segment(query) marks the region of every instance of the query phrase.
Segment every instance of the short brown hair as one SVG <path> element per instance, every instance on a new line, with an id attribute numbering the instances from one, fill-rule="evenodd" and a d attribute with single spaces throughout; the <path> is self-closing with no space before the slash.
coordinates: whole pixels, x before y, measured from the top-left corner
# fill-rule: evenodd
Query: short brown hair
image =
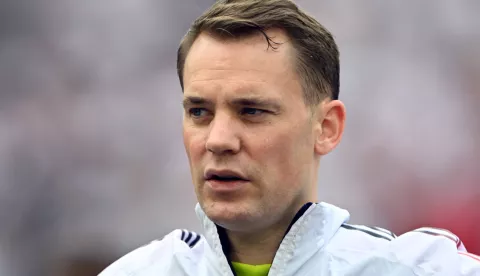
<path id="1" fill-rule="evenodd" d="M 289 0 L 219 0 L 193 23 L 191 27 L 181 42 L 177 55 L 177 71 L 182 89 L 184 89 L 183 78 L 185 61 L 191 47 L 200 33 L 207 32 L 223 38 L 248 36 L 260 32 L 265 36 L 268 46 L 275 50 L 279 45 L 268 36 L 265 31 L 272 28 L 279 28 L 285 31 L 291 40 L 294 49 L 297 55 L 296 62 L 296 70 L 301 79 L 306 103 L 317 104 L 326 97 L 333 99 L 338 99 L 339 91 L 339 54 L 337 46 L 330 32 L 312 17 L 300 10 L 296 4 Z"/>

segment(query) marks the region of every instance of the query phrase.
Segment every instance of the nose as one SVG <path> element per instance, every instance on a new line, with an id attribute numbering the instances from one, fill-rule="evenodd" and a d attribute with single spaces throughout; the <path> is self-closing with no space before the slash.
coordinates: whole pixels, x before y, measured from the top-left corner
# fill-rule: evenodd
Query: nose
<path id="1" fill-rule="evenodd" d="M 210 129 L 208 137 L 205 145 L 207 150 L 208 151 L 218 155 L 230 154 L 234 154 L 239 152 L 241 145 L 239 137 L 239 133 L 236 126 L 234 121 L 227 116 L 218 116 L 221 114 L 217 114 L 213 120 L 210 124 Z"/>

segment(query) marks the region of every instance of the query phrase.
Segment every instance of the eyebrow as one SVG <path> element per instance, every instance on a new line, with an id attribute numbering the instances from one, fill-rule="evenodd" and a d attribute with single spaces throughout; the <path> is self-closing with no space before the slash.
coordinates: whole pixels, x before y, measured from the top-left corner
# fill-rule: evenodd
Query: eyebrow
<path id="1" fill-rule="evenodd" d="M 279 111 L 282 109 L 280 103 L 277 101 L 273 99 L 247 97 L 245 98 L 240 98 L 232 100 L 231 103 L 232 105 L 245 106 L 265 108 L 274 109 L 274 110 Z"/>
<path id="2" fill-rule="evenodd" d="M 274 111 L 278 111 L 282 110 L 281 104 L 277 101 L 273 99 L 260 98 L 254 97 L 245 97 L 241 98 L 237 98 L 230 101 L 229 105 L 240 106 L 257 107 L 262 108 L 273 109 Z M 213 106 L 214 104 L 213 102 L 202 97 L 194 96 L 189 96 L 184 98 L 183 103 L 183 107 L 185 108 L 192 105 L 204 105 Z"/>
<path id="3" fill-rule="evenodd" d="M 185 98 L 184 99 L 182 103 L 183 107 L 186 107 L 192 105 L 213 105 L 213 102 L 201 97 L 193 96 L 189 96 Z"/>

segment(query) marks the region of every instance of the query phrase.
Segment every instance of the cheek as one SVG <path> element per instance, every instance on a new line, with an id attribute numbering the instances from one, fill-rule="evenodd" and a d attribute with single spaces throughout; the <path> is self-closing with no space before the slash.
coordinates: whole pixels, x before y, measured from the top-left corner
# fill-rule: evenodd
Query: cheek
<path id="1" fill-rule="evenodd" d="M 290 165 L 291 161 L 290 156 L 292 144 L 285 137 L 276 135 L 272 140 L 272 138 L 266 139 L 265 144 L 259 149 L 255 151 L 264 170 L 272 172 L 270 177 L 276 176 L 277 174 L 278 178 L 282 178 L 282 175 L 290 173 Z"/>
<path id="2" fill-rule="evenodd" d="M 276 188 L 280 189 L 290 187 L 297 184 L 298 180 L 309 162 L 313 160 L 313 143 L 309 140 L 308 132 L 295 128 L 290 128 L 290 131 L 285 131 L 281 133 L 270 134 L 270 137 L 275 137 L 266 139 L 262 148 L 257 149 L 258 159 L 264 172 L 269 172 L 263 176 L 270 178 L 265 180 Z"/>
<path id="3" fill-rule="evenodd" d="M 185 149 L 189 160 L 191 165 L 195 165 L 200 160 L 202 155 L 205 150 L 205 140 L 199 131 L 186 127 L 184 127 L 183 132 L 183 140 Z"/>

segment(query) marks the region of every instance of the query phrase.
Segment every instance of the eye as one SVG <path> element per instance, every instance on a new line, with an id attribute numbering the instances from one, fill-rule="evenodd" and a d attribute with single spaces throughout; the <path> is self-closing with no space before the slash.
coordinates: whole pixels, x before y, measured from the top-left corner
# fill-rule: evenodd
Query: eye
<path id="1" fill-rule="evenodd" d="M 244 115 L 263 115 L 261 114 L 268 112 L 266 111 L 261 109 L 253 108 L 244 108 L 241 110 L 241 114 Z"/>
<path id="2" fill-rule="evenodd" d="M 207 111 L 208 112 L 205 108 L 190 108 L 188 111 L 189 115 L 193 117 L 199 117 L 207 115 Z"/>

